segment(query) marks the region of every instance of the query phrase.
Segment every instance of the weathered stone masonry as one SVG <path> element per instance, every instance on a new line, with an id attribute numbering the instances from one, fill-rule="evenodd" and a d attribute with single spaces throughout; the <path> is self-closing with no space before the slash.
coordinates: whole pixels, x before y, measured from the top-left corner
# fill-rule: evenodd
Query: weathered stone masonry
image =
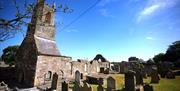
<path id="1" fill-rule="evenodd" d="M 109 64 L 107 61 L 105 64 L 98 61 L 99 60 L 94 60 L 90 62 L 86 60 L 84 60 L 72 61 L 72 57 L 62 56 L 60 53 L 56 45 L 55 39 L 55 35 L 54 18 L 55 4 L 51 7 L 45 4 L 43 0 L 38 0 L 37 4 L 35 7 L 31 22 L 31 23 L 28 27 L 27 33 L 17 53 L 16 58 L 17 63 L 16 65 L 17 73 L 17 77 L 18 81 L 27 85 L 31 87 L 33 86 L 37 86 L 46 85 L 50 88 L 51 87 L 56 89 L 56 86 L 53 85 L 56 84 L 54 85 L 60 86 L 59 82 L 61 82 L 65 80 L 68 80 L 75 79 L 75 74 L 77 71 L 81 74 L 82 78 L 88 75 L 96 74 L 100 72 L 100 67 L 104 67 L 105 69 L 109 68 Z"/>

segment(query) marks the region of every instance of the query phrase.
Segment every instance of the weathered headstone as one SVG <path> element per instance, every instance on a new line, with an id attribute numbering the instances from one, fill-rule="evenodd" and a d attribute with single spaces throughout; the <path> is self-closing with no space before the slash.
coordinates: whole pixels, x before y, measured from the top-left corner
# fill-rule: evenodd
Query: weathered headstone
<path id="1" fill-rule="evenodd" d="M 57 88 L 58 79 L 58 75 L 59 74 L 55 73 L 53 75 L 51 87 L 52 90 L 56 90 Z"/>
<path id="2" fill-rule="evenodd" d="M 116 82 L 114 78 L 110 76 L 107 78 L 107 90 L 110 91 L 113 89 L 116 89 Z"/>
<path id="3" fill-rule="evenodd" d="M 167 73 L 169 72 L 169 70 L 173 68 L 173 63 L 171 62 L 163 62 L 159 65 L 159 69 L 158 69 L 161 76 L 161 78 L 165 78 Z"/>
<path id="4" fill-rule="evenodd" d="M 76 83 L 80 83 L 81 75 L 79 71 L 76 71 L 75 74 L 75 81 Z"/>
<path id="5" fill-rule="evenodd" d="M 142 74 L 138 69 L 136 72 L 135 78 L 136 76 L 136 85 L 143 85 L 143 78 Z"/>
<path id="6" fill-rule="evenodd" d="M 151 83 L 159 83 L 160 78 L 159 78 L 157 69 L 152 69 L 151 76 Z"/>
<path id="7" fill-rule="evenodd" d="M 135 91 L 135 87 L 134 78 L 135 72 L 133 71 L 127 71 L 129 72 L 125 73 L 125 91 Z"/>
<path id="8" fill-rule="evenodd" d="M 175 74 L 171 71 L 169 71 L 168 73 L 167 71 L 166 78 L 171 79 L 175 79 Z"/>
<path id="9" fill-rule="evenodd" d="M 62 84 L 62 91 L 68 91 L 69 86 L 67 85 L 69 84 L 64 81 Z"/>

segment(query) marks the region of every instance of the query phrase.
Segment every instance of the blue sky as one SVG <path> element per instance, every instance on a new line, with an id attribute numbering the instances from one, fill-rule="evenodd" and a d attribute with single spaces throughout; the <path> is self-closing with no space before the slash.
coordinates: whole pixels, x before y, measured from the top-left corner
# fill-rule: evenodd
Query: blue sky
<path id="1" fill-rule="evenodd" d="M 96 54 L 102 54 L 106 58 L 111 61 L 118 61 L 127 60 L 131 56 L 135 56 L 146 60 L 153 57 L 155 55 L 162 52 L 164 53 L 170 44 L 175 41 L 180 40 L 180 0 L 100 0 L 94 7 L 81 17 L 69 26 L 65 28 L 63 28 L 67 25 L 82 13 L 89 7 L 93 5 L 98 0 L 56 0 L 57 6 L 61 3 L 64 5 L 66 4 L 75 11 L 71 13 L 67 13 L 57 12 L 55 17 L 56 25 L 56 39 L 57 45 L 62 55 L 71 56 L 74 60 L 79 59 L 88 59 L 90 60 L 94 58 Z M 11 0 L 2 0 L 1 3 L 4 7 L 7 6 L 4 10 L 0 10 L 0 17 L 12 18 L 15 11 L 14 7 Z M 4 48 L 10 45 L 21 44 L 23 37 L 21 33 L 15 35 L 15 37 L 4 42 L 0 43 L 0 52 Z M 52 4 L 52 0 L 46 0 L 48 4 Z M 22 0 L 18 0 L 20 5 L 22 5 Z"/>

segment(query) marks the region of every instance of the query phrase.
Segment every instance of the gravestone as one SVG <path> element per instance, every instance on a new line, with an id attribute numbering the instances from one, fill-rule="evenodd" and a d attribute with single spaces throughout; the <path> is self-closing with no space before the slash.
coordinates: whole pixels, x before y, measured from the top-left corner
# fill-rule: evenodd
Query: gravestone
<path id="1" fill-rule="evenodd" d="M 130 70 L 126 73 L 125 74 L 125 91 L 135 91 L 135 87 L 134 78 L 135 72 Z"/>
<path id="2" fill-rule="evenodd" d="M 169 71 L 168 73 L 167 71 L 166 78 L 171 79 L 175 79 L 175 74 L 171 71 Z"/>
<path id="3" fill-rule="evenodd" d="M 161 78 L 165 78 L 167 73 L 168 71 L 169 73 L 169 70 L 173 68 L 173 63 L 171 62 L 162 62 L 159 66 L 159 72 L 161 76 Z"/>
<path id="4" fill-rule="evenodd" d="M 100 91 L 104 91 L 104 89 L 102 85 L 98 85 L 97 90 Z"/>
<path id="5" fill-rule="evenodd" d="M 76 71 L 75 74 L 75 81 L 76 83 L 80 83 L 81 75 L 79 71 Z"/>
<path id="6" fill-rule="evenodd" d="M 57 72 L 56 74 L 55 72 L 53 75 L 51 87 L 52 90 L 56 90 L 57 88 L 58 76 Z"/>
<path id="7" fill-rule="evenodd" d="M 136 72 L 135 78 L 136 76 L 136 85 L 143 85 L 143 78 L 142 74 L 138 69 Z"/>
<path id="8" fill-rule="evenodd" d="M 110 76 L 107 78 L 107 90 L 110 91 L 113 89 L 116 89 L 116 82 L 114 78 Z"/>
<path id="9" fill-rule="evenodd" d="M 67 84 L 64 80 L 64 82 L 62 82 L 62 91 L 68 91 L 69 85 L 68 87 L 68 82 Z"/>
<path id="10" fill-rule="evenodd" d="M 120 73 L 124 73 L 127 72 L 128 68 L 127 65 L 128 64 L 124 61 L 120 63 Z"/>
<path id="11" fill-rule="evenodd" d="M 80 87 L 80 91 L 92 91 L 92 89 L 90 85 L 88 83 L 84 82 L 83 81 L 83 85 L 84 86 Z"/>
<path id="12" fill-rule="evenodd" d="M 152 69 L 151 76 L 151 83 L 159 83 L 160 78 L 159 78 L 157 69 Z"/>

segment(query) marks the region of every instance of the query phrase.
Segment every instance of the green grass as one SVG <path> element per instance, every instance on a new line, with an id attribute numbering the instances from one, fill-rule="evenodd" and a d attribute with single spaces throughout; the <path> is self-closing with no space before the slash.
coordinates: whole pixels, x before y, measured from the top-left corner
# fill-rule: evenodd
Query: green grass
<path id="1" fill-rule="evenodd" d="M 116 90 L 119 90 L 123 88 L 124 84 L 124 75 L 120 74 L 112 74 L 114 75 L 110 75 L 113 76 L 115 78 L 116 82 Z M 92 87 L 93 91 L 97 91 L 97 86 L 99 85 L 91 84 L 89 85 Z M 106 88 L 107 88 L 107 81 L 105 79 L 104 82 L 103 87 Z"/>
<path id="2" fill-rule="evenodd" d="M 92 85 L 90 85 L 93 90 L 91 91 L 97 91 L 97 89 L 98 85 L 90 84 Z"/>
<path id="3" fill-rule="evenodd" d="M 153 86 L 153 90 L 156 91 L 180 91 L 180 76 L 176 76 L 176 79 L 171 79 L 161 78 L 161 79 L 158 84 L 151 84 L 150 81 L 151 79 L 149 77 L 146 79 L 143 80 L 145 81 L 143 82 L 148 83 Z M 117 91 L 121 91 L 124 86 L 124 75 L 120 74 L 112 74 L 112 75 L 116 80 L 116 89 Z M 90 84 L 91 88 L 92 86 L 93 91 L 97 91 L 97 85 L 93 84 Z M 108 82 L 104 81 L 105 83 L 103 85 L 104 89 L 105 88 L 107 87 L 107 83 Z M 71 87 L 73 86 L 72 84 Z"/>
<path id="4" fill-rule="evenodd" d="M 154 91 L 180 91 L 180 76 L 176 76 L 176 79 L 171 79 L 161 78 L 161 79 L 158 84 L 149 84 L 153 86 Z M 144 80 L 145 82 L 150 83 L 150 78 Z"/>

